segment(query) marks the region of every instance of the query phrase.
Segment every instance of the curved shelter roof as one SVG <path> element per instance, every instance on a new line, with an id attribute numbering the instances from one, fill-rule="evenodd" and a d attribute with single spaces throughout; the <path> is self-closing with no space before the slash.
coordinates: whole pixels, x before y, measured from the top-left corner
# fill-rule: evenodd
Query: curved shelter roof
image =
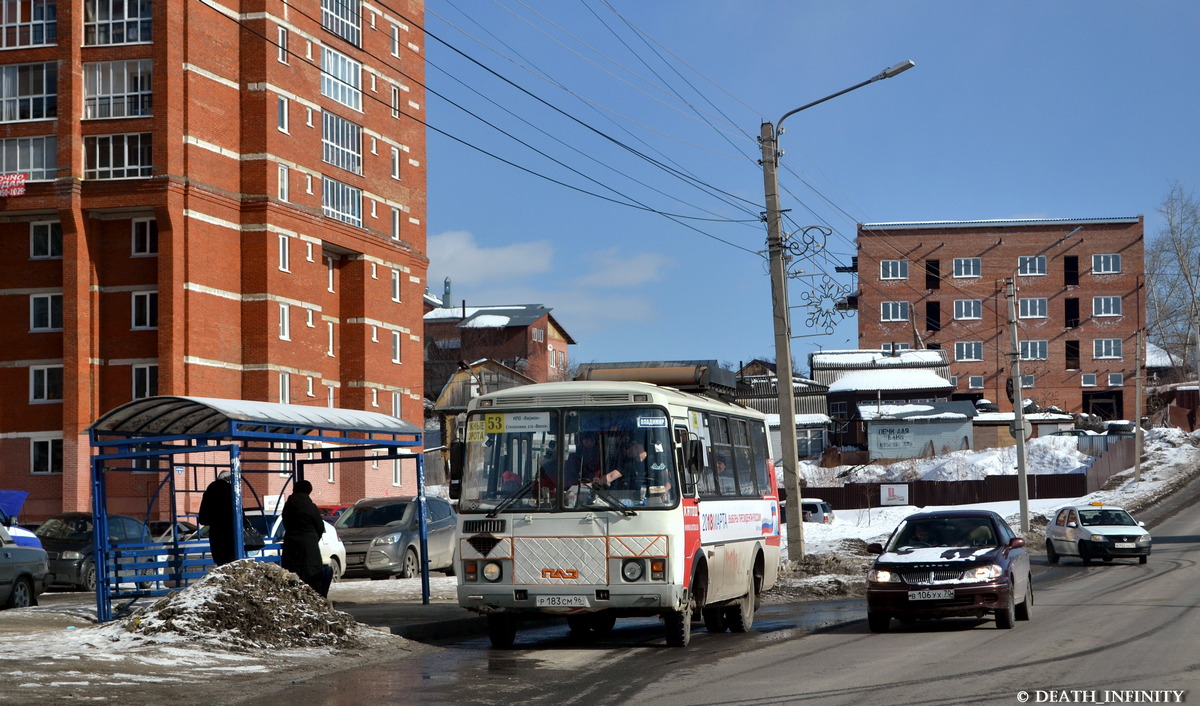
<path id="1" fill-rule="evenodd" d="M 315 431 L 341 433 L 421 435 L 421 428 L 401 419 L 379 413 L 355 410 L 216 398 L 172 396 L 157 396 L 133 401 L 109 411 L 88 427 L 93 435 L 103 434 L 147 436 L 217 435 L 224 433 L 234 437 L 240 432 L 250 434 L 307 434 Z"/>

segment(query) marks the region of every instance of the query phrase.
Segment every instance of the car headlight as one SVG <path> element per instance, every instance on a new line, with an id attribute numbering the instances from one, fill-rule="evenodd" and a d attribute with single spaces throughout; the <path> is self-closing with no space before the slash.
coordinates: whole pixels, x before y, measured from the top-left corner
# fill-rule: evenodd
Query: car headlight
<path id="1" fill-rule="evenodd" d="M 1003 570 L 999 565 L 991 565 L 980 567 L 964 572 L 964 578 L 980 581 L 984 581 L 997 579 L 1003 575 Z"/>
<path id="2" fill-rule="evenodd" d="M 1151 535 L 1142 535 L 1137 538 L 1136 542 L 1139 544 L 1151 544 Z"/>
<path id="3" fill-rule="evenodd" d="M 624 562 L 622 566 L 622 575 L 625 580 L 631 582 L 635 582 L 641 579 L 644 574 L 644 565 L 640 560 L 634 559 L 629 559 Z"/>
<path id="4" fill-rule="evenodd" d="M 500 580 L 502 573 L 500 564 L 496 562 L 489 562 L 483 566 L 483 577 L 490 582 L 495 582 Z"/>
<path id="5" fill-rule="evenodd" d="M 1090 539 L 1096 542 L 1105 542 L 1109 540 L 1106 536 L 1098 534 L 1093 534 Z"/>
<path id="6" fill-rule="evenodd" d="M 60 556 L 62 559 L 73 560 L 83 559 L 83 553 L 76 551 L 63 551 Z"/>
<path id="7" fill-rule="evenodd" d="M 886 570 L 870 569 L 867 575 L 868 581 L 880 583 L 899 583 L 901 580 L 899 574 Z"/>
<path id="8" fill-rule="evenodd" d="M 390 534 L 375 538 L 372 542 L 372 546 L 390 545 L 398 543 L 401 540 L 402 534 Z"/>

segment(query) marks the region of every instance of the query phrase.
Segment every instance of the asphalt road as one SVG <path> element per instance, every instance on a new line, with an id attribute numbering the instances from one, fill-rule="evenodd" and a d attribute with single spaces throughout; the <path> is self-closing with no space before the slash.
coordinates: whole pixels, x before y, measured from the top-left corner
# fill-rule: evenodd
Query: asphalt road
<path id="1" fill-rule="evenodd" d="M 324 703 L 491 704 L 721 704 L 1018 704 L 1023 691 L 1029 703 L 1100 703 L 1135 698 L 1172 702 L 1179 690 L 1185 703 L 1200 700 L 1200 652 L 1194 648 L 1200 629 L 1200 574 L 1195 551 L 1200 542 L 1200 516 L 1182 501 L 1157 514 L 1177 513 L 1156 523 L 1154 553 L 1147 565 L 1122 560 L 1086 566 L 1071 558 L 1052 568 L 1036 555 L 1034 618 L 1010 630 L 998 630 L 991 618 L 933 621 L 874 635 L 867 630 L 863 603 L 795 605 L 791 610 L 762 615 L 751 633 L 713 635 L 697 628 L 688 649 L 666 648 L 657 621 L 620 621 L 610 637 L 588 642 L 573 641 L 563 624 L 536 627 L 520 632 L 517 650 L 491 650 L 485 637 L 456 643 L 439 652 L 390 665 L 324 676 L 313 683 L 299 683 L 254 703 L 304 702 Z M 832 627 L 809 632 L 822 618 L 804 617 L 824 611 Z M 1131 697 L 1128 689 L 1155 692 Z"/>

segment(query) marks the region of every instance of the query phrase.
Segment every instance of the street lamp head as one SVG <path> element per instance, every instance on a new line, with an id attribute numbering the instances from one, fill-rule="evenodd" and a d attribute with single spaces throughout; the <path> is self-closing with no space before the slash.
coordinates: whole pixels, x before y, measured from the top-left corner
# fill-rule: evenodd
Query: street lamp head
<path id="1" fill-rule="evenodd" d="M 915 66 L 915 62 L 911 60 L 906 60 L 884 70 L 872 80 L 881 80 L 893 77 Z"/>

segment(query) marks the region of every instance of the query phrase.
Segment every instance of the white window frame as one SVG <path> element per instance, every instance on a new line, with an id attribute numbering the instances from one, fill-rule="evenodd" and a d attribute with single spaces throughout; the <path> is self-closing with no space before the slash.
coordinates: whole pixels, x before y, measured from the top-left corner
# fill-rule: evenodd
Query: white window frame
<path id="1" fill-rule="evenodd" d="M 1122 296 L 1101 296 L 1093 297 L 1093 317 L 1115 317 L 1123 315 L 1122 300 Z"/>
<path id="2" fill-rule="evenodd" d="M 290 132 L 290 100 L 285 96 L 277 96 L 277 131 L 287 134 Z"/>
<path id="3" fill-rule="evenodd" d="M 881 345 L 881 349 L 887 353 L 891 353 L 901 351 L 911 350 L 911 344 L 907 343 L 893 343 L 889 342 Z"/>
<path id="4" fill-rule="evenodd" d="M 1043 255 L 1037 255 L 1035 256 L 1020 256 L 1018 259 L 1017 275 L 1026 276 L 1046 276 L 1047 272 L 1047 258 Z"/>
<path id="5" fill-rule="evenodd" d="M 1124 373 L 1120 372 L 1110 372 L 1108 375 L 1108 387 L 1120 387 L 1124 386 Z"/>
<path id="6" fill-rule="evenodd" d="M 290 171 L 287 165 L 280 163 L 278 166 L 278 197 L 280 201 L 288 202 L 290 198 Z"/>
<path id="7" fill-rule="evenodd" d="M 291 400 L 290 393 L 290 373 L 284 372 L 279 372 L 279 402 L 282 404 L 290 404 Z"/>
<path id="8" fill-rule="evenodd" d="M 953 278 L 977 278 L 981 277 L 981 258 L 977 257 L 970 258 L 954 258 L 954 266 Z"/>
<path id="9" fill-rule="evenodd" d="M 982 300 L 954 300 L 954 320 L 977 320 L 982 319 Z"/>
<path id="10" fill-rule="evenodd" d="M 399 32 L 400 34 L 400 27 L 392 23 L 390 33 L 390 52 L 392 56 L 399 57 L 400 41 Z"/>
<path id="11" fill-rule="evenodd" d="M 85 0 L 84 21 L 84 46 L 105 46 L 149 43 L 153 41 L 152 14 L 155 3 L 135 0 Z"/>
<path id="12" fill-rule="evenodd" d="M 29 366 L 29 403 L 38 404 L 63 403 L 63 389 L 65 383 L 63 365 L 53 365 Z M 53 397 L 55 382 L 57 386 L 57 397 Z"/>
<path id="13" fill-rule="evenodd" d="M 58 115 L 57 108 L 57 62 L 37 62 L 0 65 L 0 123 L 13 123 L 55 119 Z"/>
<path id="14" fill-rule="evenodd" d="M 1020 360 L 1048 360 L 1048 340 L 1022 340 L 1020 343 Z"/>
<path id="15" fill-rule="evenodd" d="M 63 296 L 60 292 L 51 294 L 38 294 L 30 295 L 30 328 L 30 332 L 54 332 L 63 330 Z M 43 302 L 43 312 L 39 316 L 38 307 L 38 302 Z"/>
<path id="16" fill-rule="evenodd" d="M 968 389 L 984 389 L 985 383 L 984 376 L 978 375 L 974 375 L 972 376 L 968 376 Z"/>
<path id="17" fill-rule="evenodd" d="M 1018 318 L 1024 319 L 1037 318 L 1048 318 L 1048 298 L 1021 298 L 1019 302 Z"/>
<path id="18" fill-rule="evenodd" d="M 30 452 L 30 474 L 35 475 L 46 475 L 63 474 L 63 439 L 59 437 L 46 439 L 31 439 Z M 47 459 L 46 469 L 39 469 L 37 462 L 40 455 Z M 39 447 L 44 447 L 44 450 L 39 452 Z"/>
<path id="19" fill-rule="evenodd" d="M 400 89 L 396 86 L 391 86 L 391 93 L 390 101 L 391 109 L 391 118 L 400 119 Z"/>
<path id="20" fill-rule="evenodd" d="M 57 44 L 57 13 L 51 10 L 57 7 L 58 0 L 26 0 L 26 2 L 6 3 L 0 4 L 0 49 L 39 46 L 50 46 Z"/>
<path id="21" fill-rule="evenodd" d="M 328 111 L 322 111 L 322 157 L 324 162 L 356 175 L 361 175 L 363 171 L 362 138 L 363 128 L 355 123 Z"/>
<path id="22" fill-rule="evenodd" d="M 398 364 L 402 362 L 401 353 L 401 331 L 391 331 L 391 362 Z"/>
<path id="23" fill-rule="evenodd" d="M 1118 274 L 1122 272 L 1121 254 L 1117 254 L 1094 254 L 1092 257 L 1092 274 Z"/>
<path id="24" fill-rule="evenodd" d="M 290 304 L 279 302 L 278 321 L 279 329 L 278 336 L 280 340 L 291 341 L 290 332 Z"/>
<path id="25" fill-rule="evenodd" d="M 153 59 L 134 59 L 84 63 L 84 120 L 107 119 L 153 116 Z"/>
<path id="26" fill-rule="evenodd" d="M 324 176 L 323 181 L 322 206 L 323 215 L 358 227 L 362 227 L 362 193 L 360 189 Z"/>
<path id="27" fill-rule="evenodd" d="M 95 180 L 115 180 L 151 177 L 153 173 L 153 145 L 152 132 L 84 136 L 85 160 L 84 179 Z"/>
<path id="28" fill-rule="evenodd" d="M 401 211 L 397 208 L 391 208 L 391 236 L 392 240 L 396 241 L 400 240 L 401 232 Z"/>
<path id="29" fill-rule="evenodd" d="M 1021 389 L 1033 389 L 1035 386 L 1035 376 L 1031 374 L 1022 375 L 1022 380 Z"/>
<path id="30" fill-rule="evenodd" d="M 393 391 L 391 394 L 392 398 L 392 409 L 391 416 L 398 418 L 402 418 L 402 398 L 401 393 L 397 391 Z"/>
<path id="31" fill-rule="evenodd" d="M 327 348 L 326 355 L 329 357 L 335 357 L 335 323 L 331 321 L 327 321 Z"/>
<path id="32" fill-rule="evenodd" d="M 311 376 L 306 376 L 306 396 L 314 399 L 315 395 L 314 378 Z"/>
<path id="33" fill-rule="evenodd" d="M 908 302 L 886 301 L 881 303 L 880 316 L 880 320 L 884 322 L 903 322 L 909 320 L 910 308 Z"/>
<path id="34" fill-rule="evenodd" d="M 334 100 L 354 110 L 361 112 L 362 106 L 362 65 L 350 57 L 327 46 L 322 46 L 321 94 Z"/>
<path id="35" fill-rule="evenodd" d="M 321 24 L 323 28 L 357 47 L 361 47 L 362 41 L 362 17 L 361 0 L 321 0 Z"/>
<path id="36" fill-rule="evenodd" d="M 63 246 L 61 222 L 57 221 L 35 221 L 30 223 L 30 260 L 54 260 L 63 258 Z"/>
<path id="37" fill-rule="evenodd" d="M 308 328 L 315 328 L 315 314 L 314 310 L 310 308 L 305 308 L 306 318 L 306 324 Z"/>
<path id="38" fill-rule="evenodd" d="M 391 300 L 398 303 L 401 302 L 401 272 L 397 269 L 391 269 Z"/>
<path id="39" fill-rule="evenodd" d="M 57 140 L 55 135 L 8 138 L 0 139 L 0 174 L 23 173 L 27 182 L 46 181 L 54 180 L 58 177 L 57 158 Z"/>
<path id="40" fill-rule="evenodd" d="M 331 293 L 335 293 L 335 278 L 336 262 L 334 256 L 324 256 L 327 272 L 327 291 Z"/>
<path id="41" fill-rule="evenodd" d="M 1093 340 L 1093 359 L 1123 359 L 1123 341 L 1119 338 L 1102 338 Z"/>
<path id="42" fill-rule="evenodd" d="M 399 147 L 391 146 L 391 177 L 396 180 L 401 180 L 401 151 Z"/>
<path id="43" fill-rule="evenodd" d="M 143 399 L 158 395 L 158 378 L 159 366 L 155 364 L 148 364 L 131 366 L 131 399 Z"/>
<path id="44" fill-rule="evenodd" d="M 278 62 L 284 64 L 289 64 L 288 39 L 288 30 L 282 26 L 277 26 L 277 48 L 278 46 L 277 58 Z"/>
<path id="45" fill-rule="evenodd" d="M 981 341 L 955 341 L 955 361 L 983 361 L 983 345 Z"/>
<path id="46" fill-rule="evenodd" d="M 131 292 L 131 330 L 154 330 L 158 328 L 158 291 Z"/>
<path id="47" fill-rule="evenodd" d="M 1094 387 L 1098 386 L 1098 379 L 1096 373 L 1081 373 L 1081 387 Z"/>
<path id="48" fill-rule="evenodd" d="M 136 218 L 131 220 L 131 257 L 155 257 L 158 253 L 158 240 L 157 221 L 153 218 Z"/>
<path id="49" fill-rule="evenodd" d="M 908 280 L 908 260 L 880 260 L 880 280 Z"/>
<path id="50" fill-rule="evenodd" d="M 282 234 L 278 235 L 278 270 L 285 272 L 290 272 L 290 236 Z"/>

